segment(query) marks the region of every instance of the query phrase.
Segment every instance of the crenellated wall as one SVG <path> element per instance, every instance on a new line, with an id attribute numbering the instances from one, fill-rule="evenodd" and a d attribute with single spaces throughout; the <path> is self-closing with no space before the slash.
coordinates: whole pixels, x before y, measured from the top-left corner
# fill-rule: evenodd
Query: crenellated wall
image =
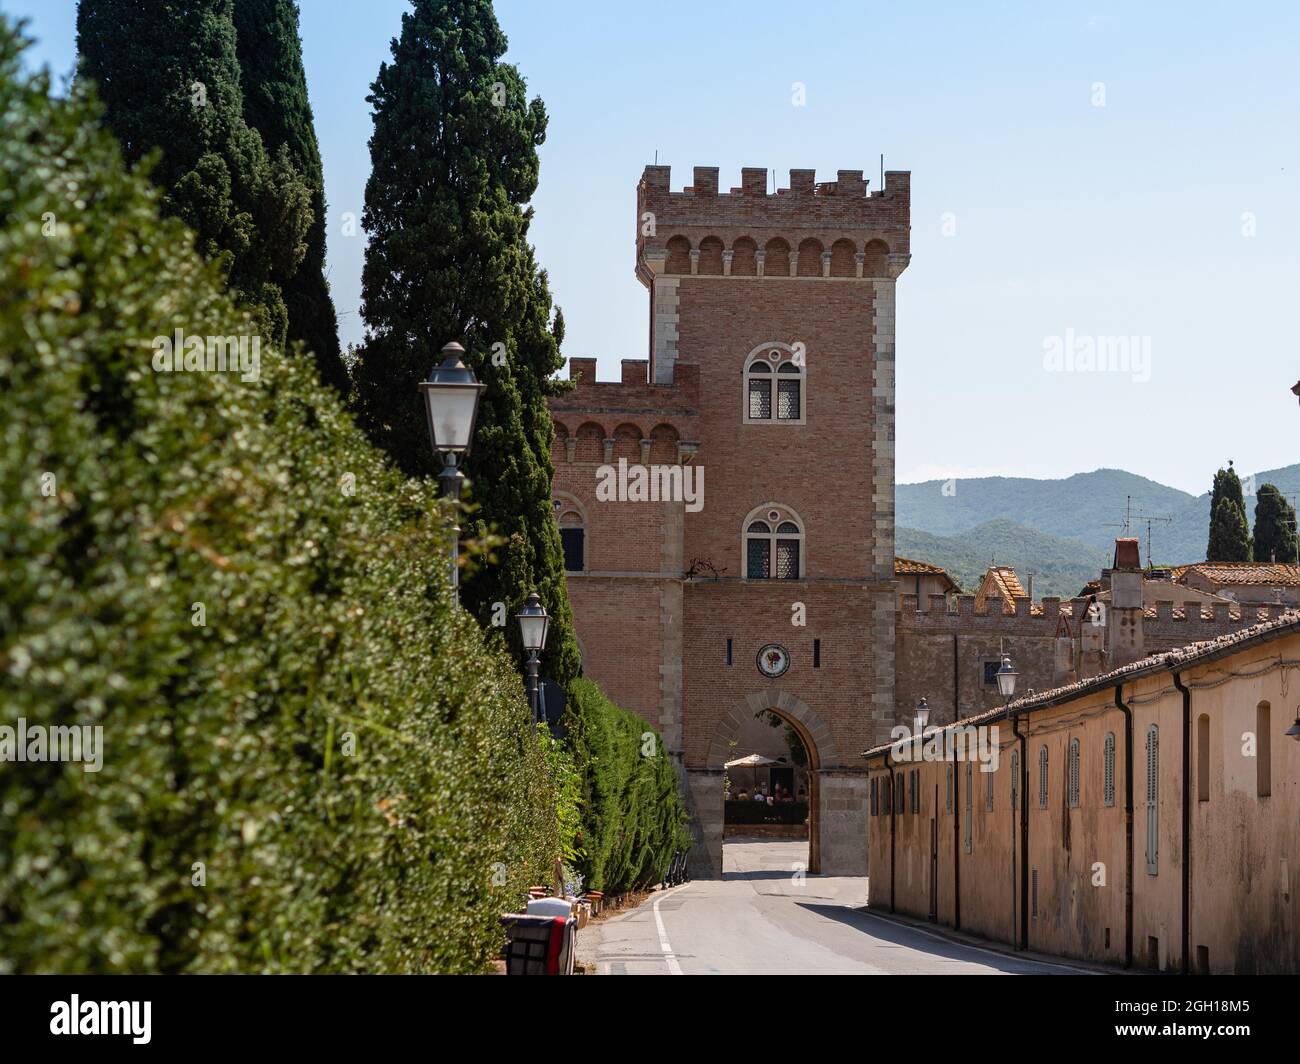
<path id="1" fill-rule="evenodd" d="M 945 595 L 930 595 L 919 613 L 915 594 L 901 597 L 896 628 L 895 715 L 899 722 L 911 722 L 918 699 L 925 697 L 936 722 L 947 722 L 1001 705 L 995 684 L 985 683 L 984 666 L 1008 653 L 1020 674 L 1020 690 L 1041 690 L 1104 672 L 1113 665 L 1108 653 L 1114 610 L 1099 610 L 1090 620 L 1088 598 L 1044 598 L 1040 604 L 1021 598 L 1012 610 L 995 603 L 978 611 L 974 595 L 952 596 L 953 612 Z M 1160 602 L 1143 610 L 1141 631 L 1146 655 L 1217 638 L 1281 616 L 1287 606 L 1276 604 L 1264 606 Z"/>

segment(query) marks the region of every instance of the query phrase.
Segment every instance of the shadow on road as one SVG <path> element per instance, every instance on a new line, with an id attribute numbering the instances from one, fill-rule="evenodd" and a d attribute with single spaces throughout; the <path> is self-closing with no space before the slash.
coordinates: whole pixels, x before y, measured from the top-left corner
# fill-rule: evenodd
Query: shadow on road
<path id="1" fill-rule="evenodd" d="M 969 962 L 973 947 L 962 943 L 951 943 L 922 932 L 917 929 L 897 924 L 890 920 L 840 905 L 823 905 L 799 902 L 799 906 L 808 911 L 848 926 L 881 942 L 959 962 Z M 981 948 L 980 962 L 1006 974 L 1037 974 L 1052 975 L 1089 974 L 1035 961 L 1008 956 L 991 949 Z"/>

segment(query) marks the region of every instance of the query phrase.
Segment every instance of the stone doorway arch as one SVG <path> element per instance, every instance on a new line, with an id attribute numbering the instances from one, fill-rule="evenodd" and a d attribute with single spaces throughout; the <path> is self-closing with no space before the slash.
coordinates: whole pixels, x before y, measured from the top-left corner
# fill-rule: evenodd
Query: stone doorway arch
<path id="1" fill-rule="evenodd" d="M 738 737 L 743 723 L 763 711 L 770 712 L 795 729 L 808 753 L 809 803 L 809 856 L 807 872 L 821 874 L 827 802 L 830 769 L 841 764 L 831 729 L 815 711 L 799 698 L 778 688 L 751 693 L 722 713 L 716 723 L 703 766 L 686 766 L 696 816 L 697 832 L 694 874 L 720 877 L 722 873 L 722 853 L 724 830 L 723 780 L 726 762 L 736 755 L 731 743 Z"/>

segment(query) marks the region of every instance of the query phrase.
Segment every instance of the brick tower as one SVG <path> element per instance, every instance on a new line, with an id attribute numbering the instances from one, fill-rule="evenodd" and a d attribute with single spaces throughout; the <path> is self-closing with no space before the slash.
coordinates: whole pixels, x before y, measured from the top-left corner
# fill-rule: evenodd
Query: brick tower
<path id="1" fill-rule="evenodd" d="M 861 751 L 886 738 L 894 720 L 894 289 L 909 259 L 909 173 L 888 172 L 884 190 L 869 193 L 861 171 L 840 171 L 833 182 L 817 183 L 812 170 L 791 170 L 789 187 L 768 195 L 766 169 L 743 169 L 740 187 L 719 193 L 717 168 L 695 168 L 692 187 L 672 193 L 668 166 L 648 166 L 637 189 L 637 274 L 650 292 L 649 360 L 624 362 L 620 383 L 596 383 L 593 360 L 570 361 L 579 388 L 550 403 L 557 430 L 555 493 L 584 668 L 614 699 L 658 726 L 681 767 L 696 830 L 695 868 L 699 875 L 721 872 L 723 766 L 742 721 L 765 709 L 796 728 L 810 756 L 810 870 L 830 875 L 866 872 L 866 785 Z M 612 471 L 645 468 L 656 483 L 693 485 L 702 496 L 664 498 L 608 491 Z"/>

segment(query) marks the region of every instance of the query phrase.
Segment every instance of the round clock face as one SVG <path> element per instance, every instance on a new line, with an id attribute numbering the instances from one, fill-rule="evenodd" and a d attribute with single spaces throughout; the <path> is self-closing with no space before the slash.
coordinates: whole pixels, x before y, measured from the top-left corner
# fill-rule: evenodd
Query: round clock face
<path id="1" fill-rule="evenodd" d="M 760 673 L 769 678 L 775 678 L 781 676 L 789 667 L 789 655 L 785 648 L 776 644 L 769 644 L 761 649 L 758 653 L 756 661 Z"/>

